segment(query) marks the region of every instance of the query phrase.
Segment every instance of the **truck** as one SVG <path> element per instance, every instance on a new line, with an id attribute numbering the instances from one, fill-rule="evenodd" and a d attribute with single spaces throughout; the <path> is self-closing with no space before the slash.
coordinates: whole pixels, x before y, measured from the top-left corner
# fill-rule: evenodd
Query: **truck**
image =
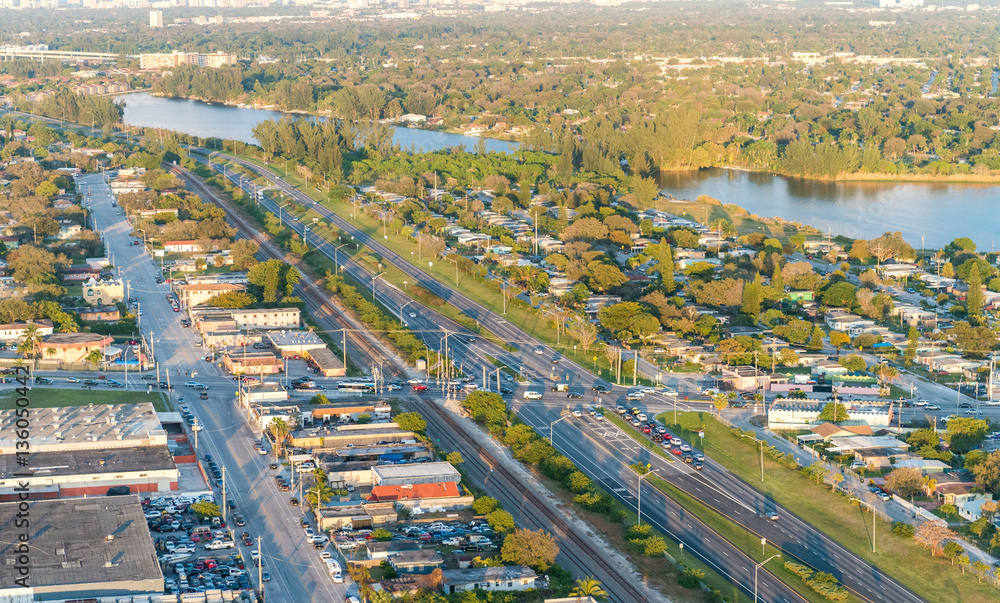
<path id="1" fill-rule="evenodd" d="M 551 389 L 551 391 L 556 392 L 567 392 L 569 388 L 569 384 L 565 383 L 556 383 Z"/>

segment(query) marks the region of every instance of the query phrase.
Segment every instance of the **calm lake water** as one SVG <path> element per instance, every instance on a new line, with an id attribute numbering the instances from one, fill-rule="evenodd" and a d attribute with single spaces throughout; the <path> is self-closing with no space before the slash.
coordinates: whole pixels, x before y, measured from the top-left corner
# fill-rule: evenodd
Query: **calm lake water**
<path id="1" fill-rule="evenodd" d="M 705 194 L 724 202 L 738 205 L 761 217 L 780 217 L 855 238 L 872 238 L 888 231 L 899 231 L 914 248 L 921 247 L 921 236 L 928 248 L 940 247 L 961 236 L 968 236 L 984 251 L 1000 243 L 1000 186 L 979 184 L 913 183 L 835 183 L 796 179 L 766 174 L 711 168 L 694 173 L 666 174 L 661 179 L 662 190 L 676 197 L 690 199 Z"/>
<path id="2" fill-rule="evenodd" d="M 661 179 L 662 190 L 676 197 L 693 199 L 702 194 L 744 207 L 751 213 L 768 217 L 780 217 L 852 237 L 873 238 L 887 231 L 900 231 L 915 248 L 920 247 L 922 235 L 927 248 L 940 247 L 960 236 L 969 236 L 984 251 L 1000 243 L 1000 186 L 976 184 L 908 183 L 839 183 L 817 182 L 764 174 L 711 168 L 694 173 L 666 174 Z M 260 121 L 285 117 L 282 112 L 241 108 L 190 100 L 155 97 L 148 94 L 134 94 L 121 97 L 126 103 L 124 122 L 131 125 L 165 128 L 198 136 L 228 138 L 256 144 L 250 131 Z M 480 138 L 400 127 L 396 127 L 394 138 L 402 147 L 428 151 L 461 145 L 472 152 Z M 508 152 L 517 149 L 517 144 L 485 138 L 487 148 L 492 151 Z"/>
<path id="3" fill-rule="evenodd" d="M 129 125 L 169 129 L 197 136 L 239 140 L 257 145 L 252 133 L 253 126 L 269 119 L 279 120 L 288 116 L 296 119 L 310 117 L 298 114 L 288 114 L 277 111 L 244 108 L 192 100 L 161 97 L 141 93 L 116 97 L 126 103 L 124 122 Z M 429 151 L 464 145 L 466 150 L 472 152 L 481 138 L 454 134 L 403 127 L 395 127 L 394 139 L 402 148 Z M 518 149 L 519 144 L 510 142 L 485 138 L 487 151 L 508 152 Z"/>

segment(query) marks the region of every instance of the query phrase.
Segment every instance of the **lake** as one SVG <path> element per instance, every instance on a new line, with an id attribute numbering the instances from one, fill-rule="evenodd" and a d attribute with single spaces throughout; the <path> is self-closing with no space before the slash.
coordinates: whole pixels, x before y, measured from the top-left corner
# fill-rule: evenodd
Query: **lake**
<path id="1" fill-rule="evenodd" d="M 753 214 L 769 217 L 780 217 L 851 237 L 873 238 L 887 231 L 900 231 L 916 249 L 921 245 L 921 236 L 928 248 L 940 247 L 961 236 L 969 236 L 983 250 L 990 250 L 1000 236 L 1000 214 L 996 210 L 1000 186 L 984 184 L 922 183 L 820 182 L 765 174 L 722 169 L 709 169 L 691 173 L 669 173 L 660 177 L 663 191 L 676 197 L 693 199 L 703 194 L 743 207 Z M 126 102 L 124 122 L 131 125 L 169 129 L 199 136 L 235 139 L 255 144 L 251 131 L 256 124 L 266 119 L 301 118 L 306 116 L 266 110 L 242 108 L 191 100 L 159 97 L 141 93 L 119 97 Z M 480 138 L 395 126 L 394 140 L 403 147 L 429 151 L 461 145 L 472 152 Z M 508 153 L 519 146 L 515 143 L 485 138 L 487 150 Z"/>
<path id="2" fill-rule="evenodd" d="M 996 211 L 1000 198 L 1000 186 L 987 184 L 859 182 L 823 182 L 728 169 L 709 169 L 691 173 L 668 173 L 660 178 L 664 192 L 679 198 L 693 199 L 704 193 L 725 203 L 736 204 L 761 217 L 779 217 L 854 238 L 874 238 L 887 231 L 899 231 L 910 244 L 919 250 L 922 235 L 927 248 L 942 247 L 957 237 L 968 236 L 983 250 L 991 250 L 995 242 L 1000 244 L 1000 214 Z"/>
<path id="3" fill-rule="evenodd" d="M 127 125 L 167 129 L 197 136 L 239 140 L 251 144 L 258 144 L 252 134 L 252 128 L 262 121 L 270 119 L 279 120 L 285 117 L 299 118 L 311 118 L 311 116 L 259 109 L 245 108 L 187 99 L 159 97 L 146 93 L 119 96 L 116 100 L 125 101 L 124 121 Z M 477 137 L 411 128 L 394 126 L 394 141 L 403 148 L 430 151 L 463 145 L 467 151 L 473 151 L 481 138 Z M 518 149 L 518 143 L 484 138 L 487 150 L 495 152 L 509 152 Z"/>

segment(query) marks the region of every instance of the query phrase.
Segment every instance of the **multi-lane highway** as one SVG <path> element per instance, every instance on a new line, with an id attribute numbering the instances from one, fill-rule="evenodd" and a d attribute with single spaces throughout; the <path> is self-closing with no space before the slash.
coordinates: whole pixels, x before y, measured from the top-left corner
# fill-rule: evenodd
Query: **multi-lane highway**
<path id="1" fill-rule="evenodd" d="M 78 186 L 85 194 L 96 221 L 96 228 L 102 235 L 121 278 L 129 280 L 132 297 L 136 297 L 142 310 L 141 329 L 147 340 L 152 340 L 161 380 L 169 370 L 173 387 L 169 397 L 175 405 L 182 396 L 204 428 L 198 435 L 198 455 L 210 454 L 226 471 L 227 498 L 234 500 L 247 521 L 246 529 L 255 537 L 262 536 L 262 556 L 273 579 L 265 585 L 268 601 L 298 603 L 304 601 L 344 601 L 347 584 L 335 584 L 299 525 L 301 510 L 288 504 L 288 497 L 279 493 L 268 465 L 269 457 L 258 455 L 252 444 L 261 436 L 253 430 L 234 402 L 236 387 L 233 381 L 221 373 L 218 367 L 204 360 L 204 349 L 196 346 L 198 339 L 194 333 L 180 324 L 181 315 L 173 311 L 166 299 L 170 285 L 155 283 L 160 270 L 141 246 L 132 244 L 132 229 L 127 220 L 112 207 L 113 198 L 100 174 L 80 177 Z M 201 400 L 194 391 L 183 387 L 183 383 L 193 379 L 208 386 L 209 400 Z M 131 377 L 130 386 L 148 383 Z M 240 547 L 245 556 L 249 557 L 249 549 Z"/>
<path id="2" fill-rule="evenodd" d="M 430 348 L 439 349 L 426 333 L 460 332 L 450 349 L 454 358 L 469 367 L 494 369 L 484 356 L 488 354 L 512 366 L 527 368 L 537 377 L 530 388 L 544 392 L 544 402 L 556 401 L 547 391 L 545 378 L 554 370 L 549 361 L 554 352 L 494 312 L 479 305 L 432 278 L 384 245 L 313 201 L 269 170 L 237 158 L 225 157 L 268 178 L 282 191 L 300 203 L 313 208 L 337 226 L 399 268 L 421 285 L 447 301 L 504 340 L 519 343 L 519 352 L 510 353 L 481 338 L 470 341 L 468 332 L 436 312 L 423 308 L 410 327 L 423 332 Z M 761 494 L 711 462 L 709 472 L 723 480 L 746 501 L 728 514 L 733 520 L 774 538 L 773 542 L 817 569 L 837 575 L 845 585 L 861 598 L 873 601 L 920 601 L 919 597 L 805 522 L 795 517 L 794 513 L 768 503 Z M 609 451 L 609 456 L 600 457 L 597 450 L 581 448 L 576 444 L 585 440 L 581 427 L 564 420 L 557 427 L 568 445 L 557 447 L 579 465 L 593 478 L 604 481 L 613 477 L 626 487 L 626 491 L 611 490 L 628 504 L 628 478 L 622 476 L 621 466 L 637 460 L 619 450 Z M 681 524 L 669 532 L 680 540 L 694 543 L 689 550 L 698 550 L 743 588 L 747 587 L 739 577 L 745 573 L 746 559 L 738 562 L 716 552 L 725 548 L 725 541 L 696 531 L 693 526 Z M 533 403 L 514 407 L 530 424 L 545 435 L 558 416 L 559 404 Z M 403 304 L 413 303 L 407 295 L 375 279 L 376 298 L 391 311 L 402 311 Z M 572 385 L 588 391 L 594 380 L 587 370 L 563 359 L 557 370 L 570 380 Z M 664 472 L 665 478 L 692 496 L 703 498 L 700 484 L 675 470 Z M 760 514 L 766 507 L 789 519 L 781 525 L 761 524 Z M 367 269 L 347 260 L 345 266 L 356 271 L 359 282 L 370 282 Z M 608 407 L 623 401 L 624 391 L 618 388 L 602 402 Z M 283 220 L 288 227 L 301 234 L 305 226 L 286 213 Z M 732 506 L 731 498 L 706 500 L 719 506 L 721 511 Z M 323 253 L 334 259 L 333 251 L 314 239 Z M 277 210 L 266 197 L 261 203 L 277 215 Z M 595 465 L 602 459 L 613 465 L 607 468 Z M 770 577 L 775 589 L 786 588 Z M 543 354 L 530 353 L 535 347 L 543 349 Z M 685 391 L 693 384 L 687 380 Z"/>

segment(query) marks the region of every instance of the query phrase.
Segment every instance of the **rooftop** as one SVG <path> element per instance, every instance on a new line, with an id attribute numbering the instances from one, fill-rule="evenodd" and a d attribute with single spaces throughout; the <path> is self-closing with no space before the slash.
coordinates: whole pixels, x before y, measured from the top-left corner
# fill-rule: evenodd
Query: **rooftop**
<path id="1" fill-rule="evenodd" d="M 315 333 L 308 331 L 272 331 L 267 333 L 266 337 L 274 347 L 312 345 L 325 347 L 324 343 Z"/>
<path id="2" fill-rule="evenodd" d="M 381 465 L 373 467 L 373 471 L 381 480 L 390 479 L 404 479 L 417 476 L 426 477 L 438 477 L 440 482 L 461 482 L 461 476 L 457 469 L 448 462 L 429 463 L 398 465 Z"/>
<path id="3" fill-rule="evenodd" d="M 456 482 L 436 482 L 423 484 L 405 485 L 384 485 L 374 486 L 369 500 L 376 502 L 407 500 L 419 500 L 458 497 L 460 494 Z"/>
<path id="4" fill-rule="evenodd" d="M 450 570 L 443 570 L 443 583 L 480 583 L 520 579 L 529 579 L 538 577 L 534 571 L 525 566 L 502 566 L 498 567 L 486 567 Z"/>
<path id="5" fill-rule="evenodd" d="M 137 495 L 108 497 L 38 500 L 31 502 L 31 547 L 35 552 L 31 557 L 31 584 L 36 587 L 60 585 L 87 584 L 162 579 L 152 539 Z M 0 532 L 10 537 L 21 533 L 22 529 L 14 525 L 18 510 L 18 503 L 0 503 Z M 0 584 L 11 585 L 17 576 L 15 566 L 9 562 L 0 564 Z M 11 561 L 13 544 L 0 542 L 0 555 Z"/>
<path id="6" fill-rule="evenodd" d="M 111 337 L 94 333 L 55 333 L 44 338 L 44 343 L 48 345 L 74 346 L 95 344 L 106 345 L 112 342 Z"/>
<path id="7" fill-rule="evenodd" d="M 32 468 L 36 479 L 52 476 L 67 476 L 89 474 L 103 474 L 149 470 L 151 471 L 175 469 L 176 467 L 166 445 L 94 450 L 31 452 L 27 458 L 27 466 Z M 11 479 L 16 472 L 23 471 L 23 465 L 17 464 L 17 457 L 10 455 L 0 455 L 0 480 Z"/>
<path id="8" fill-rule="evenodd" d="M 119 404 L 42 408 L 32 410 L 31 450 L 38 452 L 57 450 L 63 452 L 74 449 L 102 447 L 132 447 L 150 443 L 151 439 L 166 445 L 166 435 L 151 403 L 136 404 Z M 18 419 L 14 410 L 0 411 L 0 454 L 13 454 L 16 442 L 14 424 Z"/>

